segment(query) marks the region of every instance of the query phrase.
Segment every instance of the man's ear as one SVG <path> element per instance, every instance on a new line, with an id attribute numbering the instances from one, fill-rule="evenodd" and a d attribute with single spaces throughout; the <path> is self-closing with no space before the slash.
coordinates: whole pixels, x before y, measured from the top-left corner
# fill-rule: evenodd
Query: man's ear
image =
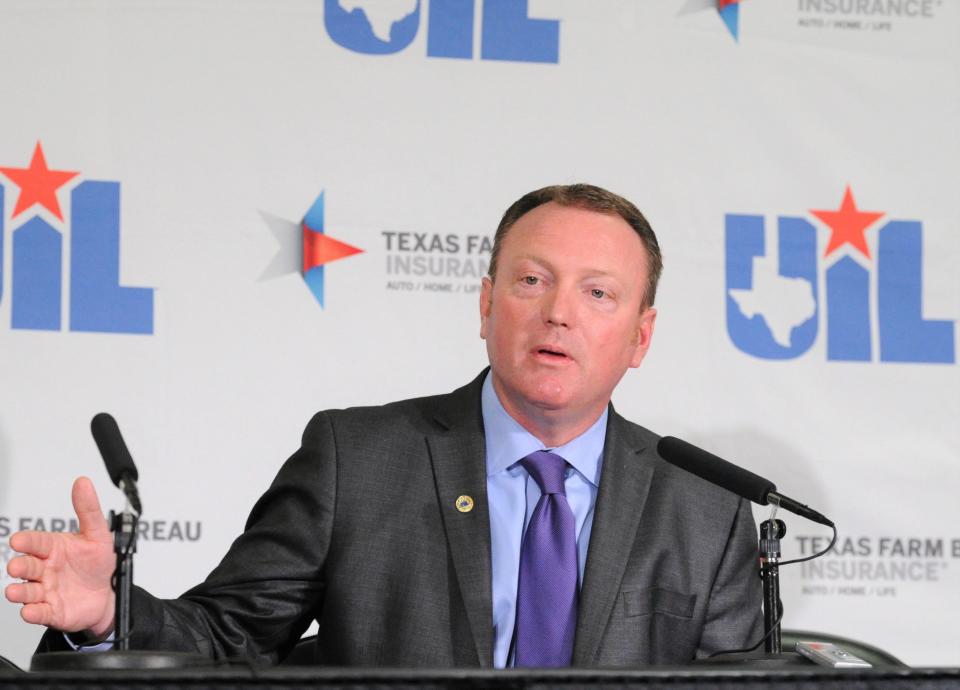
<path id="1" fill-rule="evenodd" d="M 481 339 L 486 339 L 487 335 L 487 324 L 492 308 L 492 298 L 493 284 L 492 279 L 487 275 L 482 278 L 479 303 L 481 324 L 480 333 Z"/>
<path id="2" fill-rule="evenodd" d="M 637 330 L 635 336 L 635 348 L 629 366 L 634 368 L 639 367 L 647 352 L 650 346 L 654 330 L 657 313 L 656 308 L 650 307 L 645 310 L 638 316 L 637 325 Z"/>

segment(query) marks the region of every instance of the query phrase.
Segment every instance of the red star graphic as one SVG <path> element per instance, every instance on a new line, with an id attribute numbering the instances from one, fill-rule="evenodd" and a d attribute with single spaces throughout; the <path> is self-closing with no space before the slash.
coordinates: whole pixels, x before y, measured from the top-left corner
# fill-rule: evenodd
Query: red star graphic
<path id="1" fill-rule="evenodd" d="M 303 224 L 303 269 L 304 273 L 315 267 L 323 265 L 365 251 L 324 234 L 314 231 Z"/>
<path id="2" fill-rule="evenodd" d="M 40 142 L 38 140 L 31 160 L 29 168 L 14 168 L 0 167 L 0 171 L 14 183 L 20 187 L 20 193 L 13 214 L 14 218 L 35 204 L 39 204 L 47 209 L 62 222 L 63 218 L 56 194 L 57 189 L 79 174 L 75 172 L 52 170 L 48 169 Z"/>
<path id="3" fill-rule="evenodd" d="M 831 229 L 831 236 L 825 253 L 825 257 L 843 245 L 848 243 L 859 249 L 864 256 L 871 258 L 865 236 L 865 232 L 868 227 L 885 214 L 881 212 L 860 211 L 856 207 L 850 187 L 848 184 L 839 210 L 834 211 L 822 210 L 810 210 L 811 213 L 825 223 Z"/>

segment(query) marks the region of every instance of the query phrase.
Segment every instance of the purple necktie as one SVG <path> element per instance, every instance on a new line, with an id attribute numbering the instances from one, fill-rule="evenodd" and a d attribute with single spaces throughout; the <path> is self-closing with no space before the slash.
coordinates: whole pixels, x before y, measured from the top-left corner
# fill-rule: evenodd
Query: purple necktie
<path id="1" fill-rule="evenodd" d="M 567 464 L 563 458 L 547 451 L 537 451 L 520 461 L 523 466 L 538 484 L 542 493 L 531 517 L 521 549 L 517 606 L 515 665 L 519 667 L 556 667 L 571 665 L 577 611 L 578 583 L 578 556 L 575 535 L 575 518 L 565 495 L 564 478 Z"/>

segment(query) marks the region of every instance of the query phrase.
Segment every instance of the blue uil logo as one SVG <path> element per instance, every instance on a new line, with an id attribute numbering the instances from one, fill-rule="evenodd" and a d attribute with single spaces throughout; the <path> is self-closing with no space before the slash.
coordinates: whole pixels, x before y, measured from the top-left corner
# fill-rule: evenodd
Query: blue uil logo
<path id="1" fill-rule="evenodd" d="M 69 266 L 68 316 L 70 331 L 114 333 L 153 334 L 153 288 L 120 286 L 120 183 L 111 181 L 84 180 L 69 190 L 70 212 L 66 216 L 61 209 L 59 195 L 67 193 L 62 188 L 79 176 L 78 172 L 49 169 L 41 145 L 38 141 L 28 168 L 0 167 L 0 172 L 10 183 L 0 183 L 0 302 L 4 297 L 4 247 L 7 213 L 11 197 L 17 200 L 10 217 L 12 241 L 11 328 L 16 329 L 58 331 L 63 329 L 63 280 L 65 264 Z M 69 249 L 68 260 L 64 261 L 65 248 Z"/>
<path id="2" fill-rule="evenodd" d="M 807 352 L 816 340 L 821 322 L 825 322 L 827 360 L 933 363 L 955 363 L 954 321 L 925 319 L 922 314 L 922 223 L 914 220 L 890 220 L 878 226 L 876 222 L 886 214 L 857 210 L 849 186 L 839 210 L 811 211 L 831 232 L 823 258 L 825 267 L 824 295 L 818 293 L 820 262 L 817 249 L 817 226 L 803 217 L 778 217 L 776 233 L 766 233 L 764 216 L 733 214 L 726 215 L 726 301 L 728 334 L 738 350 L 765 359 L 793 359 Z M 866 237 L 866 230 L 876 231 L 877 256 L 874 261 Z M 876 343 L 874 343 L 871 312 L 876 312 Z"/>
<path id="3" fill-rule="evenodd" d="M 358 0 L 326 0 L 325 5 L 325 25 L 330 36 L 335 42 L 356 52 L 371 54 L 389 54 L 399 52 L 408 46 L 416 36 L 420 21 L 420 0 L 407 0 L 389 3 Z"/>
<path id="4" fill-rule="evenodd" d="M 421 24 L 421 0 L 324 0 L 325 28 L 331 39 L 341 46 L 355 52 L 376 55 L 395 54 L 407 48 L 415 39 Z M 559 48 L 559 21 L 554 19 L 537 19 L 528 17 L 527 0 L 483 0 L 480 39 L 480 59 L 487 60 L 557 63 Z M 472 59 L 475 53 L 473 42 L 475 14 L 478 8 L 474 0 L 431 0 L 428 5 L 427 20 L 427 57 Z"/>

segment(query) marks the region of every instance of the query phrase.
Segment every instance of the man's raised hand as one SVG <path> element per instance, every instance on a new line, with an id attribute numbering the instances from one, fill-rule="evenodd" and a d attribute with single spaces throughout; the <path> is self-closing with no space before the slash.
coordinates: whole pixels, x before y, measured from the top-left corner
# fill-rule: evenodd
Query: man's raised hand
<path id="1" fill-rule="evenodd" d="M 115 600 L 111 580 L 116 564 L 112 535 L 102 512 L 96 492 L 90 479 L 81 476 L 73 483 L 72 500 L 79 524 L 79 534 L 30 531 L 17 532 L 9 538 L 12 549 L 22 554 L 10 560 L 7 567 L 9 576 L 26 581 L 9 585 L 4 592 L 9 601 L 22 604 L 21 617 L 27 622 L 51 627 L 66 632 L 88 631 L 93 636 L 101 637 L 113 629 Z"/>

